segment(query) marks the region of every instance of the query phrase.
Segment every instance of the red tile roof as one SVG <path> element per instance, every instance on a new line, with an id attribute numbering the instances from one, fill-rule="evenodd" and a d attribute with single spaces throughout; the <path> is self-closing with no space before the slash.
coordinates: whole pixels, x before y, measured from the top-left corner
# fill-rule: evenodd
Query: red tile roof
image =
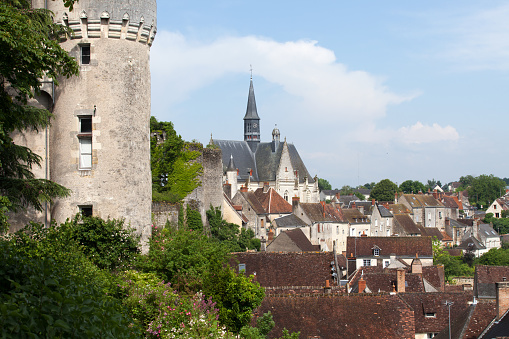
<path id="1" fill-rule="evenodd" d="M 264 209 L 265 213 L 272 214 L 288 214 L 292 213 L 292 205 L 289 203 L 282 197 L 272 188 L 270 188 L 264 192 L 264 188 L 259 188 L 253 193 L 257 198 Z"/>
<path id="2" fill-rule="evenodd" d="M 432 239 L 429 237 L 424 237 L 347 237 L 347 255 L 353 254 L 356 257 L 369 257 L 373 256 L 373 248 L 377 245 L 380 249 L 380 257 L 387 257 L 394 253 L 397 256 L 404 256 L 412 258 L 417 254 L 420 258 L 427 257 L 432 257 Z"/>

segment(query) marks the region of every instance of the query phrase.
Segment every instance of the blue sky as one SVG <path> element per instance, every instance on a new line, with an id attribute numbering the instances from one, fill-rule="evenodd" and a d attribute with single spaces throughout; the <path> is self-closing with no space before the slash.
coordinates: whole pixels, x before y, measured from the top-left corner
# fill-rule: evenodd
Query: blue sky
<path id="1" fill-rule="evenodd" d="M 177 131 L 185 139 L 208 143 L 211 133 L 215 139 L 243 140 L 243 118 L 246 108 L 251 66 L 263 141 L 270 141 L 273 128 L 277 124 L 282 137 L 295 144 L 311 175 L 327 179 L 333 187 L 352 186 L 388 178 L 399 184 L 408 179 L 425 182 L 433 178 L 445 183 L 466 175 L 493 174 L 500 177 L 509 177 L 509 166 L 506 148 L 509 117 L 509 4 L 504 1 L 264 1 L 253 2 L 232 0 L 206 1 L 158 1 L 158 32 L 151 50 L 152 114 L 160 120 L 173 122 Z"/>

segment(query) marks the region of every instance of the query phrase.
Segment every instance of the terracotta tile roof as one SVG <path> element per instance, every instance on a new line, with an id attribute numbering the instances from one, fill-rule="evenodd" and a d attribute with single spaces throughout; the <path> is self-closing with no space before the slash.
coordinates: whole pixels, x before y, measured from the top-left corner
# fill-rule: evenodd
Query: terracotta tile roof
<path id="1" fill-rule="evenodd" d="M 427 281 L 435 288 L 439 291 L 444 291 L 445 289 L 445 279 L 444 266 L 440 265 L 439 266 L 435 265 L 431 266 L 423 266 L 422 269 L 422 277 Z"/>
<path id="2" fill-rule="evenodd" d="M 453 239 L 447 234 L 448 233 L 444 231 L 440 231 L 443 237 L 442 240 L 444 242 L 452 242 Z"/>
<path id="3" fill-rule="evenodd" d="M 457 249 L 457 248 L 450 249 L 447 248 L 443 250 L 446 251 L 449 255 L 454 256 L 461 256 L 463 253 L 461 249 Z"/>
<path id="4" fill-rule="evenodd" d="M 335 294 L 320 296 L 270 296 L 266 297 L 257 311 L 260 315 L 268 311 L 272 313 L 276 325 L 267 337 L 271 338 L 280 337 L 284 327 L 291 332 L 300 331 L 300 338 L 384 338 L 388 339 L 397 338 L 415 339 L 413 312 L 409 305 L 396 295 L 339 295 Z"/>
<path id="5" fill-rule="evenodd" d="M 476 294 L 479 298 L 496 298 L 496 287 L 495 283 L 505 281 L 509 281 L 509 266 L 496 266 L 480 265 L 476 265 L 475 270 L 475 282 L 474 286 Z"/>
<path id="6" fill-rule="evenodd" d="M 230 265 L 235 268 L 238 268 L 237 262 L 245 265 L 246 274 L 250 275 L 256 273 L 256 280 L 264 287 L 303 286 L 324 286 L 326 280 L 333 281 L 331 274 L 331 262 L 335 260 L 332 252 L 309 252 L 293 253 L 247 252 L 243 253 L 234 253 L 230 261 Z"/>
<path id="7" fill-rule="evenodd" d="M 421 235 L 421 232 L 409 214 L 395 214 L 394 217 L 394 232 L 392 233 L 397 233 L 400 235 L 411 235 L 416 234 Z"/>
<path id="8" fill-rule="evenodd" d="M 389 210 L 394 214 L 409 214 L 413 212 L 407 208 L 404 204 L 391 204 L 393 205 L 389 205 Z"/>
<path id="9" fill-rule="evenodd" d="M 473 226 L 473 224 L 475 220 L 473 219 L 457 219 L 458 222 L 462 223 L 467 226 Z"/>
<path id="10" fill-rule="evenodd" d="M 331 204 L 327 204 L 323 203 L 301 203 L 300 205 L 308 217 L 314 222 L 345 222 L 344 220 L 343 214 L 341 210 L 336 208 Z"/>
<path id="11" fill-rule="evenodd" d="M 373 257 L 372 250 L 377 245 L 380 249 L 380 257 L 388 257 L 393 253 L 400 257 L 403 256 L 414 258 L 417 252 L 419 258 L 432 257 L 432 239 L 429 237 L 419 237 L 347 237 L 347 255 L 351 253 L 356 257 Z"/>
<path id="12" fill-rule="evenodd" d="M 267 247 L 267 252 L 293 251 L 294 252 L 311 252 L 320 250 L 320 245 L 312 245 L 308 238 L 305 235 L 299 227 L 297 229 L 285 231 L 280 233 Z"/>
<path id="13" fill-rule="evenodd" d="M 451 338 L 468 339 L 478 338 L 489 325 L 496 316 L 496 305 L 495 301 L 481 300 L 475 304 L 471 304 L 467 309 L 462 312 L 452 321 L 451 328 Z M 433 338 L 438 339 L 449 339 L 449 331 L 447 325 L 438 335 Z M 453 305 L 451 307 L 451 316 L 452 314 L 452 309 Z"/>
<path id="14" fill-rule="evenodd" d="M 443 199 L 443 204 L 446 208 L 459 209 L 463 209 L 458 207 L 460 204 L 459 201 L 456 197 L 452 196 L 444 196 Z"/>
<path id="15" fill-rule="evenodd" d="M 369 218 L 365 215 L 361 213 L 358 209 L 342 209 L 342 212 L 344 217 L 346 221 L 352 224 L 361 223 L 369 223 Z"/>
<path id="16" fill-rule="evenodd" d="M 468 309 L 468 302 L 472 301 L 471 297 L 468 293 L 458 292 L 436 292 L 432 293 L 403 293 L 399 294 L 401 298 L 407 302 L 411 306 L 414 311 L 415 327 L 416 334 L 421 333 L 436 333 L 442 331 L 448 324 L 448 308 L 444 304 L 446 300 L 453 302 L 451 309 L 451 322 L 461 313 Z"/>
<path id="17" fill-rule="evenodd" d="M 432 238 L 436 237 L 438 240 L 443 241 L 444 236 L 438 228 L 434 227 L 425 227 L 419 224 L 417 226 L 421 232 L 422 236 L 427 236 Z"/>
<path id="18" fill-rule="evenodd" d="M 264 192 L 264 188 L 259 188 L 253 192 L 260 203 L 264 207 L 265 213 L 272 214 L 288 214 L 292 213 L 292 205 L 289 203 L 282 197 L 272 188 L 270 188 Z"/>
<path id="19" fill-rule="evenodd" d="M 441 203 L 431 195 L 417 194 L 403 194 L 403 196 L 410 205 L 414 208 L 436 207 L 443 207 L 443 204 Z"/>
<path id="20" fill-rule="evenodd" d="M 366 282 L 366 287 L 373 293 L 379 293 L 383 292 L 390 293 L 396 285 L 397 273 L 397 269 L 390 269 L 379 272 L 368 272 L 364 271 L 363 278 Z M 424 288 L 424 284 L 422 280 L 422 276 L 418 274 L 405 273 L 405 288 L 406 292 L 425 292 Z M 352 293 L 358 293 L 358 278 L 353 286 Z M 364 266 L 360 270 L 364 270 Z"/>

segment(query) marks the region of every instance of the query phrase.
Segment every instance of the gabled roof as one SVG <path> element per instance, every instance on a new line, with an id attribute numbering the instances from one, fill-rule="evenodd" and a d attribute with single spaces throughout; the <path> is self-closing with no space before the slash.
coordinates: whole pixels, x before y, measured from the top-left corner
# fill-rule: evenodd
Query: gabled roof
<path id="1" fill-rule="evenodd" d="M 393 217 L 393 215 L 385 206 L 377 204 L 377 207 L 381 216 L 382 217 L 386 218 L 389 217 Z"/>
<path id="2" fill-rule="evenodd" d="M 292 205 L 289 203 L 282 197 L 272 188 L 266 190 L 263 188 L 259 188 L 253 192 L 254 194 L 264 208 L 266 213 L 271 214 L 288 214 L 292 213 Z"/>
<path id="3" fill-rule="evenodd" d="M 477 297 L 482 298 L 496 298 L 496 283 L 498 282 L 509 281 L 509 266 L 496 266 L 480 265 L 476 265 L 475 270 L 475 290 Z"/>
<path id="4" fill-rule="evenodd" d="M 250 191 L 245 192 L 239 191 L 238 190 L 237 194 L 241 195 L 249 204 L 256 214 L 261 215 L 266 213 L 265 209 L 258 199 L 254 192 Z M 234 199 L 235 201 L 235 196 Z"/>
<path id="5" fill-rule="evenodd" d="M 446 217 L 446 221 L 448 221 L 449 222 L 451 227 L 462 228 L 464 228 L 468 226 L 468 225 L 457 220 Z"/>
<path id="6" fill-rule="evenodd" d="M 418 227 L 410 216 L 409 214 L 395 214 L 394 217 L 394 230 L 399 232 L 400 228 L 402 230 L 402 234 L 399 235 L 421 235 L 421 232 Z"/>
<path id="7" fill-rule="evenodd" d="M 497 232 L 489 225 L 491 224 L 480 224 L 479 227 L 479 237 L 483 239 L 494 238 L 499 238 L 499 236 Z"/>
<path id="8" fill-rule="evenodd" d="M 444 196 L 443 199 L 443 204 L 446 208 L 459 209 L 463 209 L 462 207 L 462 203 L 460 202 L 456 196 Z"/>
<path id="9" fill-rule="evenodd" d="M 275 326 L 268 336 L 270 338 L 280 337 L 284 327 L 291 332 L 300 331 L 300 338 L 383 338 L 387 339 L 404 338 L 415 338 L 413 315 L 414 311 L 398 295 L 371 295 L 367 296 L 358 294 L 344 295 L 333 294 L 328 296 L 317 295 L 313 296 L 266 296 L 261 305 L 257 310 L 258 314 L 262 314 L 268 311 L 272 313 Z"/>
<path id="10" fill-rule="evenodd" d="M 467 309 L 462 312 L 452 321 L 451 330 L 451 336 L 449 336 L 449 331 L 448 326 L 445 326 L 443 330 L 436 336 L 433 338 L 438 339 L 448 339 L 449 337 L 463 339 L 478 338 L 494 319 L 496 315 L 496 304 L 494 301 L 482 300 L 470 305 Z"/>
<path id="11" fill-rule="evenodd" d="M 312 245 L 308 238 L 305 235 L 299 227 L 297 229 L 285 231 L 280 233 L 267 247 L 266 252 L 311 252 L 320 251 L 320 245 Z"/>
<path id="12" fill-rule="evenodd" d="M 423 236 L 427 236 L 432 238 L 436 237 L 438 240 L 442 241 L 444 237 L 444 236 L 441 232 L 437 227 L 426 227 L 419 224 L 417 226 L 421 232 L 421 233 Z"/>
<path id="13" fill-rule="evenodd" d="M 286 253 L 264 252 L 244 252 L 242 253 L 234 253 L 230 262 L 230 266 L 237 268 L 237 262 L 245 264 L 245 270 L 247 275 L 255 274 L 257 282 L 263 287 L 308 286 L 325 286 L 325 281 L 329 279 L 332 283 L 331 268 L 331 262 L 335 260 L 332 252 L 296 252 Z"/>
<path id="14" fill-rule="evenodd" d="M 486 249 L 486 247 L 482 244 L 476 238 L 472 236 L 469 237 L 462 241 L 460 245 L 456 247 L 457 249 L 468 250 L 479 250 Z"/>
<path id="15" fill-rule="evenodd" d="M 401 293 L 400 297 L 410 305 L 414 311 L 415 325 L 415 330 L 416 334 L 421 333 L 436 333 L 441 331 L 448 326 L 449 316 L 449 308 L 444 305 L 445 301 L 450 301 L 454 303 L 451 306 L 451 321 L 454 320 L 469 307 L 468 302 L 471 301 L 471 297 L 468 293 L 456 292 L 439 292 L 431 293 Z"/>
<path id="16" fill-rule="evenodd" d="M 443 204 L 441 203 L 437 200 L 431 195 L 417 194 L 404 194 L 402 195 L 410 205 L 414 208 L 438 207 L 443 207 Z"/>
<path id="17" fill-rule="evenodd" d="M 276 223 L 277 227 L 303 227 L 308 226 L 304 221 L 295 215 L 294 214 L 290 214 L 285 216 L 274 219 L 275 224 Z"/>
<path id="18" fill-rule="evenodd" d="M 342 212 L 346 222 L 348 222 L 351 224 L 364 223 L 368 223 L 370 222 L 368 217 L 355 208 L 356 209 L 342 209 Z"/>
<path id="19" fill-rule="evenodd" d="M 412 213 L 412 211 L 408 209 L 408 207 L 403 204 L 393 204 L 389 205 L 389 210 L 394 214 L 408 214 Z"/>
<path id="20" fill-rule="evenodd" d="M 331 222 L 340 223 L 345 221 L 342 210 L 338 209 L 331 204 L 326 204 L 322 202 L 320 203 L 300 203 L 301 207 L 309 219 L 313 222 Z"/>
<path id="21" fill-rule="evenodd" d="M 396 256 L 403 256 L 413 258 L 418 254 L 419 258 L 430 258 L 433 256 L 432 247 L 432 239 L 429 237 L 419 237 L 347 237 L 347 255 L 353 254 L 356 257 L 373 257 L 372 249 L 376 244 L 380 249 L 380 257 L 388 257 L 392 254 L 396 254 Z"/>
<path id="22" fill-rule="evenodd" d="M 247 141 L 223 140 L 214 139 L 213 143 L 219 147 L 222 151 L 223 173 L 227 170 L 226 163 L 228 165 L 232 156 L 235 164 L 239 170 L 239 177 L 241 181 L 245 181 L 249 176 L 248 171 L 252 169 L 252 175 L 251 180 L 258 182 L 263 181 L 275 181 L 277 172 L 284 146 L 287 145 L 293 170 L 298 171 L 299 182 L 302 184 L 307 176 L 309 183 L 314 183 L 314 178 L 310 176 L 295 146 L 291 143 L 281 142 L 275 152 L 272 152 L 272 142 L 260 142 L 257 147 L 255 152 L 252 151 Z"/>

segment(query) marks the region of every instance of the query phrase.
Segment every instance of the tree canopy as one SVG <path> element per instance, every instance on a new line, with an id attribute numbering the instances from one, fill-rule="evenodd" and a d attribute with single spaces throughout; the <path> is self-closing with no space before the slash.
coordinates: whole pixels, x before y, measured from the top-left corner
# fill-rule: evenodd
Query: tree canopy
<path id="1" fill-rule="evenodd" d="M 493 201 L 501 196 L 505 191 L 505 182 L 499 178 L 491 174 L 489 175 L 480 175 L 477 177 L 473 178 L 468 189 L 469 199 L 470 203 L 487 208 Z"/>
<path id="2" fill-rule="evenodd" d="M 372 189 L 370 194 L 370 198 L 379 201 L 393 201 L 396 192 L 398 192 L 398 186 L 389 179 L 383 179 L 375 185 Z"/>
<path id="3" fill-rule="evenodd" d="M 191 149 L 191 144 L 184 141 L 181 136 L 177 134 L 171 122 L 158 122 L 155 117 L 151 117 L 150 124 L 151 136 L 151 161 L 153 192 L 153 200 L 158 201 L 163 201 L 176 202 L 180 201 L 196 188 L 201 185 L 200 176 L 202 172 L 202 165 L 195 161 L 200 155 L 199 151 Z"/>
<path id="4" fill-rule="evenodd" d="M 51 114 L 48 110 L 29 106 L 29 100 L 40 93 L 41 82 L 44 77 L 51 79 L 58 85 L 57 76 L 69 77 L 78 74 L 78 64 L 59 44 L 60 36 L 67 33 L 67 27 L 53 23 L 49 10 L 31 8 L 31 0 L 5 0 L 0 3 L 0 193 L 8 198 L 10 203 L 8 208 L 15 211 L 31 205 L 38 210 L 42 210 L 42 202 L 66 195 L 70 192 L 62 186 L 45 179 L 37 179 L 32 172 L 32 168 L 41 164 L 41 157 L 28 148 L 13 143 L 13 133 L 21 132 L 40 131 L 49 126 Z M 71 7 L 74 1 L 66 0 L 65 5 Z"/>
<path id="5" fill-rule="evenodd" d="M 331 190 L 332 188 L 331 184 L 325 179 L 319 178 L 318 179 L 318 186 L 320 191 L 327 190 Z"/>
<path id="6" fill-rule="evenodd" d="M 401 191 L 404 193 L 408 194 L 412 194 L 412 193 L 416 194 L 419 192 L 424 192 L 425 190 L 425 185 L 418 181 L 407 180 L 400 184 L 399 189 Z"/>

